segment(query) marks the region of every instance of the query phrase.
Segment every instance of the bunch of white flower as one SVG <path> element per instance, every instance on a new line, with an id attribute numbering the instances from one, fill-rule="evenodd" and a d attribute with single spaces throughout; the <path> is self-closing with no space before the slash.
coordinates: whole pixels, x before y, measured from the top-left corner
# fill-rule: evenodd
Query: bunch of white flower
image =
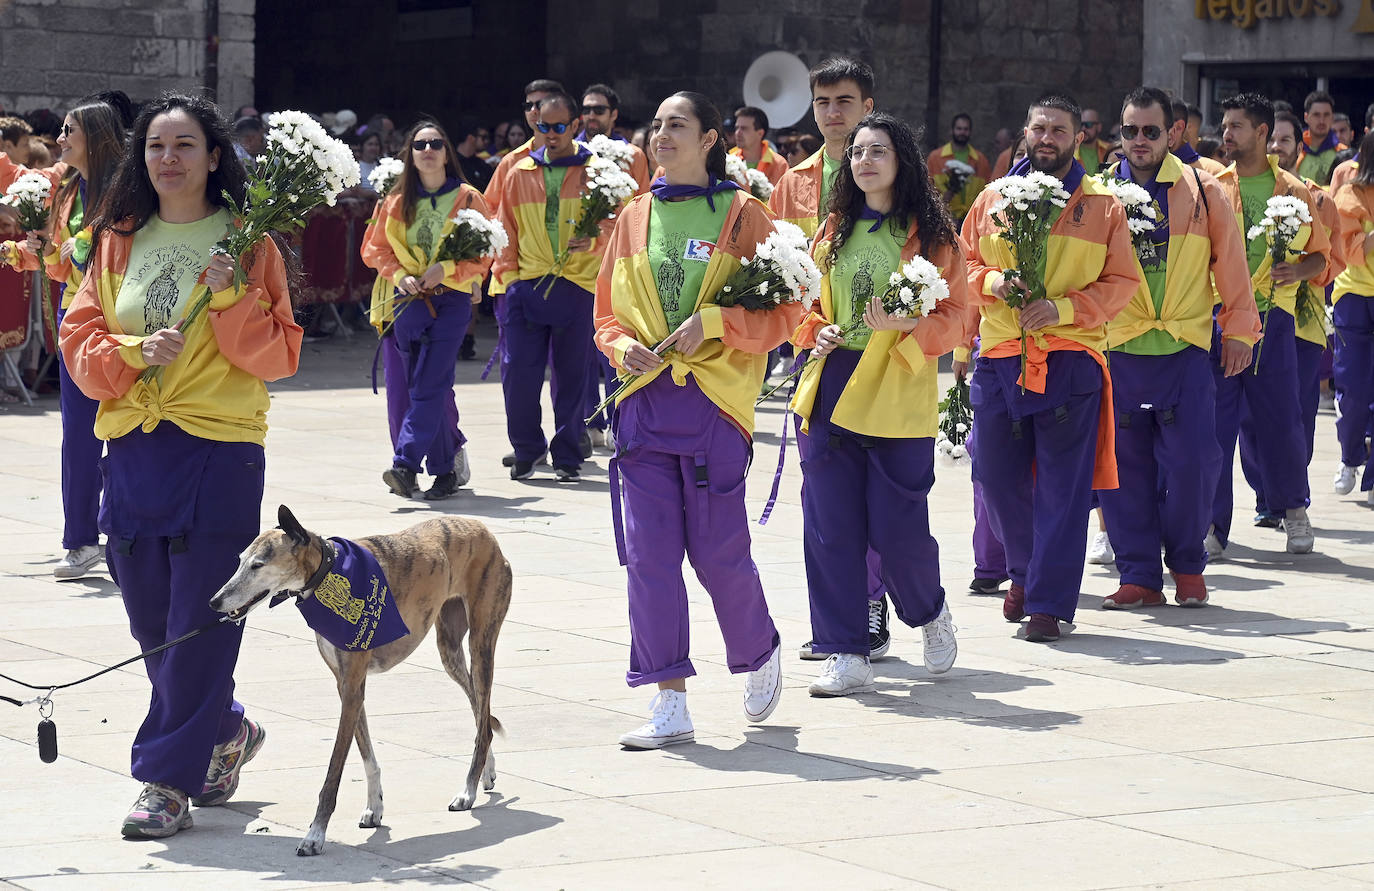
<path id="1" fill-rule="evenodd" d="M 613 210 L 633 195 L 638 188 L 638 183 L 615 161 L 594 153 L 587 163 L 586 190 L 583 197 L 584 203 L 589 197 L 600 196 Z"/>
<path id="2" fill-rule="evenodd" d="M 478 255 L 495 257 L 507 248 L 509 241 L 507 232 L 498 220 L 490 219 L 477 210 L 466 208 L 457 211 L 453 220 L 458 227 L 468 226 L 474 236 L 485 241 L 485 246 Z"/>
<path id="3" fill-rule="evenodd" d="M 764 173 L 757 169 L 748 169 L 746 178 L 749 192 L 761 201 L 767 202 L 771 195 L 774 187 L 772 183 Z"/>
<path id="4" fill-rule="evenodd" d="M 51 184 L 48 178 L 40 174 L 31 172 L 22 175 L 16 179 L 6 191 L 5 196 L 0 199 L 0 203 L 19 209 L 28 206 L 45 207 L 51 192 Z"/>
<path id="5" fill-rule="evenodd" d="M 1114 177 L 1105 177 L 1103 181 L 1106 186 L 1121 203 L 1127 212 L 1128 226 L 1132 235 L 1153 231 L 1158 221 L 1153 199 L 1145 189 L 1132 181 L 1118 179 Z"/>
<path id="6" fill-rule="evenodd" d="M 741 156 L 731 153 L 727 153 L 725 163 L 727 176 L 744 188 L 749 188 L 748 175 L 749 169 L 747 164 Z"/>
<path id="7" fill-rule="evenodd" d="M 901 318 L 926 317 L 935 309 L 939 302 L 949 298 L 948 284 L 941 275 L 939 268 L 922 256 L 917 255 L 902 265 L 900 270 L 890 274 L 887 296 L 884 300 L 885 308 L 891 306 L 889 313 Z"/>
<path id="8" fill-rule="evenodd" d="M 266 139 L 269 147 L 269 158 L 273 153 L 272 148 L 279 148 L 295 162 L 308 159 L 318 173 L 324 190 L 324 203 L 333 206 L 339 192 L 358 184 L 361 179 L 360 169 L 349 147 L 331 136 L 322 125 L 303 112 L 286 110 L 272 113 Z"/>
<path id="9" fill-rule="evenodd" d="M 389 192 L 404 171 L 404 163 L 399 159 L 388 157 L 383 157 L 378 160 L 374 168 L 368 175 L 369 182 L 373 190 L 383 196 Z"/>
<path id="10" fill-rule="evenodd" d="M 1285 247 L 1292 242 L 1303 224 L 1310 224 L 1312 220 L 1307 204 L 1299 198 L 1288 196 L 1274 196 L 1268 199 L 1262 219 L 1249 229 L 1246 236 L 1249 241 L 1264 236 L 1271 244 L 1281 243 Z"/>
<path id="11" fill-rule="evenodd" d="M 1024 175 L 1005 176 L 994 181 L 988 187 L 1001 197 L 990 210 L 991 216 L 996 216 L 1009 209 L 1028 214 L 1029 219 L 1037 219 L 1032 209 L 1035 202 L 1046 201 L 1059 208 L 1064 208 L 1070 196 L 1059 179 L 1039 171 L 1032 171 Z"/>
<path id="12" fill-rule="evenodd" d="M 630 170 L 634 157 L 633 147 L 628 143 L 613 139 L 604 134 L 597 134 L 587 142 L 587 146 L 594 155 L 613 161 L 626 171 Z"/>
<path id="13" fill-rule="evenodd" d="M 944 169 L 946 173 L 953 174 L 965 178 L 972 176 L 975 172 L 975 167 L 957 159 L 951 159 L 945 163 Z"/>

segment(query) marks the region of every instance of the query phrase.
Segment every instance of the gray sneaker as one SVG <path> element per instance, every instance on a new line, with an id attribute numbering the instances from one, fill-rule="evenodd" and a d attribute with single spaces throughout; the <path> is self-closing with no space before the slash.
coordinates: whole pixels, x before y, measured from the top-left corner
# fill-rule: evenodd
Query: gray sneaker
<path id="1" fill-rule="evenodd" d="M 68 550 L 66 555 L 53 570 L 53 574 L 57 579 L 68 580 L 78 579 L 88 574 L 102 558 L 102 549 L 97 545 L 92 544 Z"/>
<path id="2" fill-rule="evenodd" d="M 160 783 L 145 783 L 142 792 L 122 824 L 121 833 L 125 838 L 167 838 L 183 829 L 192 827 L 193 822 L 186 794 L 175 788 Z"/>

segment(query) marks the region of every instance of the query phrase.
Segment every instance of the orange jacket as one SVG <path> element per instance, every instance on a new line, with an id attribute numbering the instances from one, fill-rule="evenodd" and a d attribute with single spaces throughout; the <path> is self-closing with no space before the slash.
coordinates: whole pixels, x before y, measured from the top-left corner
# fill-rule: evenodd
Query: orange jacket
<path id="1" fill-rule="evenodd" d="M 819 208 L 823 171 L 823 147 L 816 153 L 789 170 L 778 180 L 768 202 L 768 207 L 776 217 L 799 226 L 809 237 L 813 236 L 819 227 Z"/>
<path id="2" fill-rule="evenodd" d="M 927 165 L 930 176 L 944 175 L 946 162 L 955 159 L 952 141 L 930 152 L 927 158 Z M 986 156 L 970 144 L 968 150 L 968 164 L 974 168 L 974 176 L 981 178 L 985 183 L 991 179 L 991 168 Z M 1010 149 L 1007 153 L 1009 160 L 1010 154 Z"/>
<path id="3" fill-rule="evenodd" d="M 1359 170 L 1359 164 L 1353 158 L 1339 164 L 1333 169 L 1329 188 L 1331 196 L 1335 197 L 1340 187 L 1354 178 Z"/>
<path id="4" fill-rule="evenodd" d="M 991 173 L 991 179 L 996 179 L 1006 175 L 1010 169 L 1013 147 L 1009 147 L 1001 152 L 993 165 Z"/>
<path id="5" fill-rule="evenodd" d="M 1341 221 L 1340 235 L 1346 267 L 1336 282 L 1333 294 L 1333 302 L 1346 294 L 1374 297 L 1374 262 L 1365 247 L 1367 236 L 1374 231 L 1374 186 L 1362 186 L 1347 182 L 1339 191 L 1336 199 Z"/>
<path id="6" fill-rule="evenodd" d="M 762 143 L 760 159 L 756 167 L 767 176 L 769 182 L 775 185 L 790 168 L 786 159 L 779 155 L 765 139 Z M 731 149 L 730 153 L 743 158 L 742 150 L 737 147 Z"/>
<path id="7" fill-rule="evenodd" d="M 508 235 L 509 244 L 492 266 L 493 281 L 502 293 L 513 281 L 539 279 L 556 269 L 556 252 L 549 242 L 545 219 L 546 196 L 544 170 L 527 154 L 507 174 L 499 197 L 498 216 Z M 611 222 L 603 221 L 601 228 L 602 235 L 594 238 L 589 249 L 570 254 L 559 276 L 589 291 L 594 289 Z M 585 164 L 569 165 L 559 192 L 559 248 L 567 243 L 581 208 L 580 197 L 586 184 L 587 168 Z"/>

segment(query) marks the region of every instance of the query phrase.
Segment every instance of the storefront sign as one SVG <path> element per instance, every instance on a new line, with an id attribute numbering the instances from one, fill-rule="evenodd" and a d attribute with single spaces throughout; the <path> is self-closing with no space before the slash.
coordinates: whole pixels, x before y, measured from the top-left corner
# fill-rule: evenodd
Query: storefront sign
<path id="1" fill-rule="evenodd" d="M 1195 18 L 1216 21 L 1229 21 L 1239 28 L 1250 28 L 1259 20 L 1305 19 L 1311 17 L 1334 17 L 1341 12 L 1340 0 L 1195 0 Z M 1362 7 L 1369 7 L 1374 0 L 1360 0 Z"/>

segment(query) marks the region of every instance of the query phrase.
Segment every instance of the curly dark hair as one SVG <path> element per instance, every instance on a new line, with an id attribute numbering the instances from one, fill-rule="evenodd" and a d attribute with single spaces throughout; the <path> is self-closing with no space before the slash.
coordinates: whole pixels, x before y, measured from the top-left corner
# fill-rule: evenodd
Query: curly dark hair
<path id="1" fill-rule="evenodd" d="M 220 150 L 216 169 L 210 172 L 206 184 L 206 199 L 216 207 L 228 207 L 223 194 L 227 193 L 240 208 L 244 202 L 246 173 L 234 150 L 234 142 L 228 126 L 216 105 L 207 98 L 167 92 L 145 105 L 134 122 L 132 134 L 121 160 L 106 188 L 104 203 L 93 226 L 96 242 L 106 228 L 126 237 L 143 227 L 159 207 L 159 199 L 148 173 L 145 157 L 145 147 L 149 126 L 156 116 L 176 110 L 184 111 L 197 122 L 205 135 L 207 151 Z M 116 227 L 126 219 L 132 219 L 132 227 L 126 230 Z"/>
<path id="2" fill-rule="evenodd" d="M 923 256 L 937 246 L 956 243 L 956 231 L 953 221 L 930 177 L 917 133 L 901 119 L 884 112 L 874 112 L 863 118 L 846 139 L 846 151 L 852 146 L 856 135 L 862 128 L 882 130 L 890 139 L 896 154 L 897 171 L 893 186 L 893 204 L 887 223 L 894 236 L 904 239 L 912 221 L 916 222 Z M 838 223 L 825 264 L 829 267 L 851 234 L 865 207 L 865 194 L 858 187 L 849 164 L 845 163 L 839 167 L 827 212 L 837 215 Z"/>

